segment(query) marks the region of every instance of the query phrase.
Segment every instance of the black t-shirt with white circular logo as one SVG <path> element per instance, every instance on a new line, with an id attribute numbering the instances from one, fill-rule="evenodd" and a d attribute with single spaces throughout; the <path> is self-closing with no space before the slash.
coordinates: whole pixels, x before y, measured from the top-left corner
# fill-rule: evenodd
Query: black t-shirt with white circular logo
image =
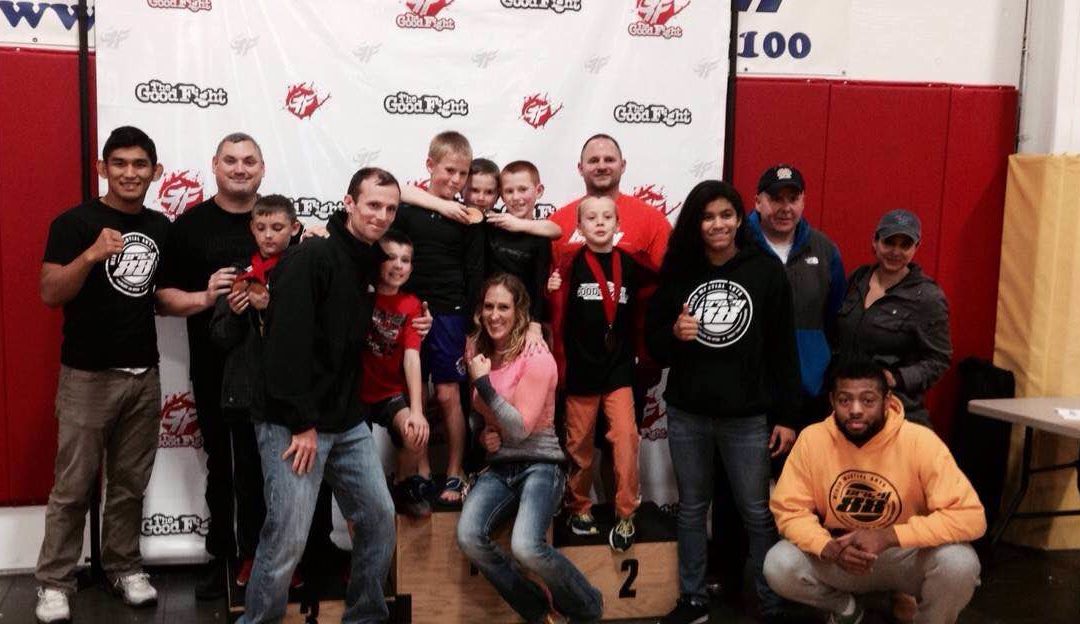
<path id="1" fill-rule="evenodd" d="M 158 355 L 154 315 L 154 291 L 157 273 L 169 226 L 169 220 L 159 212 L 144 208 L 134 215 L 113 209 L 96 199 L 61 213 L 51 224 L 43 262 L 65 265 L 73 261 L 96 241 L 103 228 L 118 230 L 123 236 L 123 250 L 94 266 L 76 296 L 64 306 L 63 342 L 61 349 L 61 362 L 70 367 L 86 370 L 153 367 L 158 363 Z"/>

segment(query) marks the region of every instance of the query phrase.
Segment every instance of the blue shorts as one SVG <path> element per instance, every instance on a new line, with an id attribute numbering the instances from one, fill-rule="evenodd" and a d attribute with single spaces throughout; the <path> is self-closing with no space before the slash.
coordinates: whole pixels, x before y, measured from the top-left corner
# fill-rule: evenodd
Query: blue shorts
<path id="1" fill-rule="evenodd" d="M 434 316 L 432 326 L 421 347 L 421 355 L 422 373 L 425 380 L 430 378 L 433 383 L 458 383 L 466 379 L 466 368 L 464 360 L 464 353 L 468 323 L 465 315 L 446 314 Z"/>

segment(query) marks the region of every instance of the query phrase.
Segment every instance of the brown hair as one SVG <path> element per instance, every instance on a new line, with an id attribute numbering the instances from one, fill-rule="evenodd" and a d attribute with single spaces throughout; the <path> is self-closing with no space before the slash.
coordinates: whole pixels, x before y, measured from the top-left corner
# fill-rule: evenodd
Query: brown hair
<path id="1" fill-rule="evenodd" d="M 445 131 L 434 136 L 430 143 L 429 148 L 428 157 L 436 163 L 440 161 L 449 153 L 462 154 L 472 161 L 472 148 L 467 138 L 461 133 L 454 131 Z"/>
<path id="2" fill-rule="evenodd" d="M 514 321 L 510 331 L 507 348 L 498 353 L 506 363 L 516 358 L 524 350 L 526 337 L 531 320 L 529 314 L 530 298 L 521 280 L 515 276 L 505 273 L 498 273 L 485 281 L 480 291 L 481 295 L 474 313 L 474 324 L 476 328 L 470 336 L 470 340 L 475 344 L 475 351 L 490 358 L 496 355 L 496 349 L 493 341 L 484 328 L 482 318 L 484 299 L 491 288 L 502 286 L 510 292 L 513 301 L 514 313 Z"/>
<path id="3" fill-rule="evenodd" d="M 253 209 L 252 216 L 255 217 L 280 213 L 285 214 L 291 224 L 297 222 L 297 214 L 292 200 L 280 194 L 269 194 L 271 195 L 262 196 L 257 199 Z"/>
<path id="4" fill-rule="evenodd" d="M 376 167 L 366 167 L 360 169 L 354 173 L 349 183 L 347 194 L 355 200 L 359 199 L 359 192 L 362 182 L 369 179 L 373 180 L 375 186 L 387 186 L 392 185 L 396 187 L 400 190 L 400 185 L 394 176 L 386 170 Z"/>
<path id="5" fill-rule="evenodd" d="M 502 170 L 501 174 L 504 175 L 526 172 L 530 174 L 531 179 L 534 185 L 540 185 L 540 175 L 537 167 L 531 162 L 523 160 L 516 160 L 506 165 Z"/>

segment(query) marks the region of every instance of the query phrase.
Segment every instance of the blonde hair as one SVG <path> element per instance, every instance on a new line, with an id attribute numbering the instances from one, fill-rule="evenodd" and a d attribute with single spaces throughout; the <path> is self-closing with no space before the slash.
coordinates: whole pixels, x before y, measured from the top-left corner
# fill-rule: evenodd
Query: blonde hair
<path id="1" fill-rule="evenodd" d="M 529 314 L 530 298 L 523 283 L 515 276 L 505 273 L 498 273 L 485 281 L 480 291 L 481 295 L 474 313 L 474 330 L 469 338 L 475 346 L 475 351 L 488 357 L 500 356 L 504 362 L 512 361 L 524 350 L 526 338 L 531 320 Z M 504 350 L 497 352 L 494 342 L 483 327 L 482 318 L 484 300 L 489 290 L 502 285 L 512 296 L 514 312 L 514 321 L 510 331 L 507 346 Z"/>
<path id="2" fill-rule="evenodd" d="M 445 131 L 436 135 L 430 142 L 428 156 L 431 160 L 437 163 L 443 159 L 447 154 L 452 153 L 464 155 L 471 161 L 472 159 L 472 148 L 467 138 L 462 134 L 456 131 Z"/>

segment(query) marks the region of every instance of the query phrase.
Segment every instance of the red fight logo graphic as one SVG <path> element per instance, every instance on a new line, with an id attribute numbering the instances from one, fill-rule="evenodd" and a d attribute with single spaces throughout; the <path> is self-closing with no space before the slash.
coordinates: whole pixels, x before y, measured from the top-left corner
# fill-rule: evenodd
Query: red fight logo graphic
<path id="1" fill-rule="evenodd" d="M 330 94 L 323 95 L 316 90 L 313 83 L 299 83 L 288 87 L 285 99 L 285 109 L 298 118 L 303 119 L 309 118 L 331 98 Z"/>
<path id="2" fill-rule="evenodd" d="M 563 109 L 563 105 L 561 104 L 554 106 L 546 93 L 542 96 L 538 93 L 525 97 L 523 103 L 521 110 L 521 119 L 533 128 L 540 128 L 545 126 L 550 119 Z"/>
<path id="3" fill-rule="evenodd" d="M 185 170 L 170 173 L 163 178 L 157 197 L 161 212 L 173 221 L 193 206 L 203 201 L 204 197 L 204 191 L 198 173 L 194 173 L 190 170 Z"/>
<path id="4" fill-rule="evenodd" d="M 631 36 L 674 38 L 683 36 L 682 28 L 678 26 L 668 26 L 667 23 L 674 17 L 680 13 L 690 4 L 690 0 L 637 0 L 635 10 L 638 19 L 629 25 L 628 31 Z"/>
<path id="5" fill-rule="evenodd" d="M 399 28 L 408 29 L 429 29 L 437 31 L 454 30 L 456 25 L 453 19 L 448 17 L 438 17 L 438 14 L 455 0 L 405 0 L 405 6 L 408 11 L 397 16 L 395 23 Z"/>
<path id="6" fill-rule="evenodd" d="M 632 194 L 634 197 L 642 201 L 661 212 L 665 217 L 669 217 L 681 208 L 682 201 L 670 206 L 663 187 L 653 184 L 634 186 Z"/>
<path id="7" fill-rule="evenodd" d="M 196 407 L 192 394 L 188 391 L 165 396 L 160 412 L 161 422 L 159 433 L 159 448 L 171 448 L 186 447 L 201 448 L 203 444 L 201 433 L 198 426 Z"/>

